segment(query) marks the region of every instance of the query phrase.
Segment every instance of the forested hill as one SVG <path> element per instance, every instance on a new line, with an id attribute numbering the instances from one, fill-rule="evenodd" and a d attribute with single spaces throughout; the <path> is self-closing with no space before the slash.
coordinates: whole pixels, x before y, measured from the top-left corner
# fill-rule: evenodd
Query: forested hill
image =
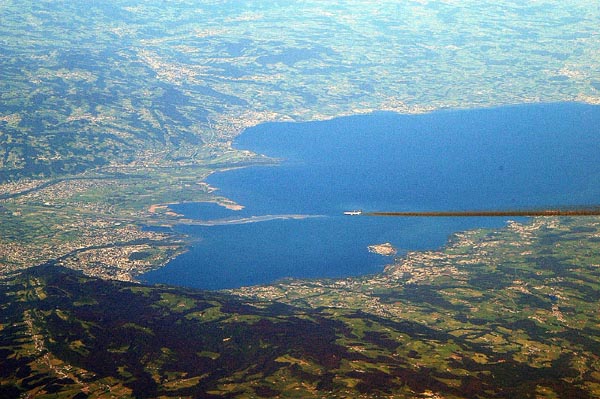
<path id="1" fill-rule="evenodd" d="M 71 270 L 48 266 L 33 268 L 4 279 L 0 286 L 1 372 L 0 396 L 14 397 L 24 393 L 41 397 L 79 398 L 112 395 L 116 397 L 402 397 L 500 398 L 529 397 L 592 398 L 600 392 L 600 372 L 597 361 L 600 350 L 597 326 L 598 276 L 598 222 L 549 219 L 496 231 L 476 231 L 457 235 L 442 252 L 413 253 L 378 275 L 340 280 L 293 281 L 224 293 L 109 281 L 84 276 Z"/>

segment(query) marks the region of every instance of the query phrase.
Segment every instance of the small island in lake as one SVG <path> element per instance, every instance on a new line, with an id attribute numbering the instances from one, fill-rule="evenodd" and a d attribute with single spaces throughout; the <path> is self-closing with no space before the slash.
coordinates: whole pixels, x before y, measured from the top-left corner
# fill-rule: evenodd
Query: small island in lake
<path id="1" fill-rule="evenodd" d="M 394 256 L 397 254 L 397 250 L 391 243 L 387 242 L 387 243 L 372 245 L 368 246 L 368 248 L 369 252 L 374 253 L 385 256 Z"/>

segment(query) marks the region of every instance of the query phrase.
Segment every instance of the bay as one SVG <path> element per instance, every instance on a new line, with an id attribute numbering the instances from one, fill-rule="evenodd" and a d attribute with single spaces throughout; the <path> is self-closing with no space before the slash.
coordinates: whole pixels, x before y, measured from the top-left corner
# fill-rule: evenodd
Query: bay
<path id="1" fill-rule="evenodd" d="M 453 232 L 482 227 L 502 227 L 506 218 L 405 218 L 343 217 L 342 211 L 354 209 L 369 211 L 421 211 L 530 209 L 597 205 L 600 201 L 600 107 L 574 103 L 511 106 L 491 109 L 435 112 L 421 115 L 378 113 L 307 123 L 268 123 L 248 129 L 236 139 L 234 146 L 281 159 L 280 165 L 245 168 L 214 174 L 207 180 L 226 196 L 245 206 L 241 212 L 231 211 L 213 204 L 182 204 L 173 207 L 177 211 L 201 220 L 287 214 L 318 215 L 322 217 L 299 220 L 277 220 L 236 225 L 198 226 L 179 226 L 179 230 L 201 239 L 189 251 L 158 270 L 146 274 L 141 278 L 152 283 L 165 283 L 209 289 L 228 288 L 272 282 L 285 277 L 304 278 L 342 277 L 380 272 L 392 259 L 369 253 L 367 245 L 390 242 L 401 251 L 431 249 L 441 247 Z"/>

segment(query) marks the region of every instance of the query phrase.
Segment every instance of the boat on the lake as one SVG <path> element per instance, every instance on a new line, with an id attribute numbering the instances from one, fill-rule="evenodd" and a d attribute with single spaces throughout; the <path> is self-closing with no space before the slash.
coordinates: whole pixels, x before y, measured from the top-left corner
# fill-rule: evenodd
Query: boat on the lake
<path id="1" fill-rule="evenodd" d="M 344 215 L 355 216 L 361 215 L 362 214 L 362 210 L 350 210 L 352 211 L 347 211 L 343 212 Z"/>

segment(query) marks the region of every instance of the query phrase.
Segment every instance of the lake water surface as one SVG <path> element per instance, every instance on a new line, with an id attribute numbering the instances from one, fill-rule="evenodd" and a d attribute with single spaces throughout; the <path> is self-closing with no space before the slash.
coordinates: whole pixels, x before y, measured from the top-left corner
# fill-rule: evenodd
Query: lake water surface
<path id="1" fill-rule="evenodd" d="M 183 204 L 172 207 L 177 211 L 201 220 L 284 214 L 323 215 L 303 220 L 280 220 L 234 225 L 204 226 L 179 226 L 179 230 L 200 239 L 189 252 L 172 261 L 166 267 L 143 275 L 145 281 L 214 289 L 267 283 L 286 277 L 312 278 L 349 276 L 379 272 L 392 259 L 369 253 L 367 245 L 390 242 L 401 251 L 429 249 L 442 246 L 452 232 L 481 227 L 501 227 L 507 220 L 500 218 L 387 218 L 341 216 L 344 210 L 388 211 L 498 210 L 570 206 L 588 206 L 600 204 L 600 107 L 580 104 L 527 105 L 481 110 L 445 111 L 422 115 L 404 115 L 385 113 L 340 118 L 324 122 L 264 124 L 247 130 L 235 142 L 236 147 L 282 159 L 281 165 L 240 169 L 212 175 L 207 182 L 221 189 L 221 193 L 246 207 L 242 212 L 231 211 L 214 204 Z"/>

